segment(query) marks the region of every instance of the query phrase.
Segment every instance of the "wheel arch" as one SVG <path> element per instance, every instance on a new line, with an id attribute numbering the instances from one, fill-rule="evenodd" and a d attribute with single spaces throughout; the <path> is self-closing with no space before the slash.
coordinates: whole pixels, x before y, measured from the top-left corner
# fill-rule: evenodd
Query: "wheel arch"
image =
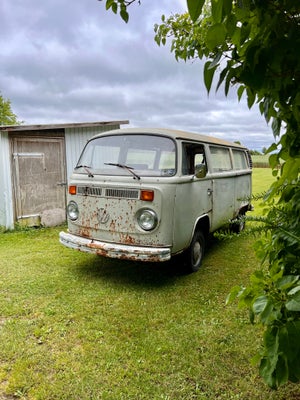
<path id="1" fill-rule="evenodd" d="M 240 208 L 238 211 L 237 215 L 235 216 L 241 215 L 245 215 L 247 211 L 251 211 L 252 209 L 252 208 L 251 204 L 248 204 L 244 205 L 241 207 Z"/>
<path id="2" fill-rule="evenodd" d="M 197 230 L 201 230 L 206 238 L 207 238 L 210 232 L 210 223 L 209 216 L 207 215 L 203 215 L 205 216 L 202 216 L 196 221 L 192 235 L 190 242 L 190 244 L 194 235 Z"/>

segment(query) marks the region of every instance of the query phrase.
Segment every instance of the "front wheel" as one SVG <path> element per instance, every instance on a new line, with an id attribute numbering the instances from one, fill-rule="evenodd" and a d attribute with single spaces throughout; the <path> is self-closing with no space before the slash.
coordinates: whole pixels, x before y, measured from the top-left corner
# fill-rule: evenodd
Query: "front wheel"
<path id="1" fill-rule="evenodd" d="M 185 256 L 186 266 L 189 272 L 197 272 L 199 269 L 201 265 L 204 254 L 205 246 L 205 237 L 202 231 L 200 230 L 196 230 L 193 237 L 192 241 L 189 247 L 186 251 L 186 252 Z"/>

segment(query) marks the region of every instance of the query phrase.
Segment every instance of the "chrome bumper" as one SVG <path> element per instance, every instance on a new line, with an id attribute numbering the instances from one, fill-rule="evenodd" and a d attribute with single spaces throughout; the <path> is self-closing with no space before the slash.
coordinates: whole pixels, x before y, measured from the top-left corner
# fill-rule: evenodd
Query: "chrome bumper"
<path id="1" fill-rule="evenodd" d="M 160 248 L 136 246 L 132 245 L 118 244 L 98 241 L 81 237 L 64 232 L 60 232 L 59 237 L 60 243 L 67 247 L 81 251 L 99 255 L 102 256 L 112 258 L 132 260 L 136 261 L 159 262 L 168 261 L 171 257 L 171 250 L 167 247 Z"/>

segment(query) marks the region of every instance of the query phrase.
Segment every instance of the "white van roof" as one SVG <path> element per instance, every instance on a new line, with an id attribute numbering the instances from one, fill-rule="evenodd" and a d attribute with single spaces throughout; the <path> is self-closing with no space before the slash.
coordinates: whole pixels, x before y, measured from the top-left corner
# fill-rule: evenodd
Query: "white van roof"
<path id="1" fill-rule="evenodd" d="M 167 136 L 174 138 L 174 139 L 191 140 L 207 143 L 226 146 L 241 148 L 245 149 L 245 146 L 240 145 L 236 143 L 231 142 L 211 136 L 194 133 L 178 130 L 163 128 L 126 128 L 120 129 L 112 130 L 95 135 L 93 138 L 104 136 L 112 135 L 129 134 L 151 134 Z"/>

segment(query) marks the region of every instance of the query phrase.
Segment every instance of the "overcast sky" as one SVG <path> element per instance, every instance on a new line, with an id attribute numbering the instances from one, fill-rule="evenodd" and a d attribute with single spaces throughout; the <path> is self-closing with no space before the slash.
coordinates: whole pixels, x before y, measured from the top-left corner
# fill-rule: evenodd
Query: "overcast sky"
<path id="1" fill-rule="evenodd" d="M 160 22 L 160 15 L 186 11 L 186 0 L 142 0 L 141 6 L 135 5 L 130 8 L 130 19 L 127 25 L 120 17 L 105 9 L 105 1 L 89 0 L 0 0 L 0 47 L 1 51 L 0 70 L 0 91 L 3 97 L 10 99 L 14 113 L 27 124 L 35 124 L 129 120 L 131 126 L 167 127 L 202 133 L 233 141 L 238 140 L 251 149 L 261 149 L 270 145 L 273 137 L 270 129 L 256 107 L 250 112 L 244 102 L 238 103 L 234 88 L 227 99 L 223 94 L 223 88 L 216 95 L 213 90 L 208 98 L 203 82 L 203 62 L 176 62 L 169 46 L 158 47 L 154 41 L 153 25 Z"/>

